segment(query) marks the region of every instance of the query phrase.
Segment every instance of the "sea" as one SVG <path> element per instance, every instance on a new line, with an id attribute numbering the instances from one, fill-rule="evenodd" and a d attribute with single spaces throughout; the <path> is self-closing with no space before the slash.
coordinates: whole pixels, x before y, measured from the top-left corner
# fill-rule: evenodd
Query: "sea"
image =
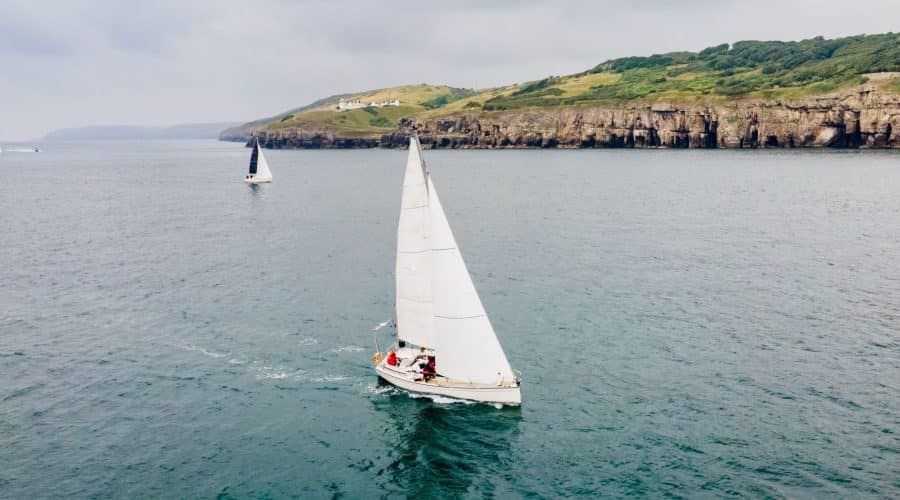
<path id="1" fill-rule="evenodd" d="M 499 150 L 423 152 L 464 257 L 509 361 L 522 378 L 522 407 L 502 407 L 412 396 L 377 380 L 371 356 L 390 342 L 392 329 L 372 330 L 393 316 L 396 233 L 406 150 L 266 150 L 275 182 L 250 188 L 242 181 L 251 152 L 240 143 L 187 141 L 45 142 L 38 154 L 4 149 L 0 161 L 0 498 L 623 498 L 900 498 L 900 153 L 887 151 Z"/>

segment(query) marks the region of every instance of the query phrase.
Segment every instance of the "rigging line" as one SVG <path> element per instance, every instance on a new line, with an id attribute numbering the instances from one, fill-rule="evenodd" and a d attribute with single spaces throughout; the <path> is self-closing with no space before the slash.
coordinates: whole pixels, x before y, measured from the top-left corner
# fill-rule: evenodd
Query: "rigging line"
<path id="1" fill-rule="evenodd" d="M 432 251 L 432 249 L 423 249 L 425 250 L 411 251 L 402 251 L 398 250 L 399 255 L 400 254 L 417 254 Z"/>
<path id="2" fill-rule="evenodd" d="M 430 173 L 427 168 L 422 152 L 420 143 L 417 131 L 414 131 L 415 142 L 419 158 L 422 171 L 426 178 L 430 175 Z M 430 189 L 426 183 L 426 193 L 430 193 Z"/>
<path id="3" fill-rule="evenodd" d="M 485 317 L 488 315 L 484 314 L 481 314 L 472 316 L 460 317 L 456 317 L 439 315 L 435 314 L 434 317 L 445 319 L 472 319 L 481 317 Z"/>

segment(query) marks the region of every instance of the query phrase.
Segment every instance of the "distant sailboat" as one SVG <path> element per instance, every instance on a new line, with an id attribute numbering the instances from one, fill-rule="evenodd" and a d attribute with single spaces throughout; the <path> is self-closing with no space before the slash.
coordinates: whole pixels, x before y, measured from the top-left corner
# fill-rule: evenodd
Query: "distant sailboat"
<path id="1" fill-rule="evenodd" d="M 249 184 L 255 184 L 268 182 L 272 182 L 273 177 L 266 160 L 261 147 L 258 138 L 256 138 L 249 165 L 249 172 L 243 180 Z"/>
<path id="2" fill-rule="evenodd" d="M 375 353 L 376 373 L 389 383 L 412 392 L 497 404 L 517 405 L 521 403 L 520 382 L 514 373 L 491 325 L 457 246 L 429 172 L 425 167 L 417 137 L 411 137 L 403 189 L 398 235 L 396 266 L 396 317 L 397 341 L 387 356 Z"/>

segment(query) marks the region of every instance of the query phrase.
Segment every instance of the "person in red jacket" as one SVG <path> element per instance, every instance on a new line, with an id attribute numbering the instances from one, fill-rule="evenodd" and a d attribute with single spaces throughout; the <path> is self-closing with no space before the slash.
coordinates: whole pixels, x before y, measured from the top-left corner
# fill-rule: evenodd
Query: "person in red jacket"
<path id="1" fill-rule="evenodd" d="M 436 364 L 434 356 L 428 356 L 426 363 L 422 365 L 422 373 L 423 377 L 426 381 L 430 379 L 435 377 L 436 373 Z"/>
<path id="2" fill-rule="evenodd" d="M 398 359 L 395 352 L 392 350 L 390 350 L 386 361 L 388 365 L 392 366 L 396 366 L 399 364 Z"/>

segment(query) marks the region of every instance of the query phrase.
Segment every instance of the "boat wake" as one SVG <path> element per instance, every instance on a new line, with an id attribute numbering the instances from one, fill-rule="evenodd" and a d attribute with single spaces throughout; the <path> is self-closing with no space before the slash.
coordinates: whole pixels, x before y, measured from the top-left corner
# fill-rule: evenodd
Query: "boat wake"
<path id="1" fill-rule="evenodd" d="M 300 339 L 299 338 L 298 344 L 302 346 L 306 346 L 318 344 L 318 340 L 316 338 L 307 336 Z"/>
<path id="2" fill-rule="evenodd" d="M 366 392 L 373 394 L 379 395 L 386 394 L 400 394 L 403 392 L 394 386 L 388 385 L 381 385 L 373 383 L 366 386 Z"/>
<path id="3" fill-rule="evenodd" d="M 263 365 L 265 366 L 251 367 L 253 371 L 257 372 L 256 375 L 257 380 L 265 380 L 269 379 L 276 380 L 283 380 L 287 379 L 296 380 L 303 380 L 304 370 L 300 369 L 286 369 L 279 367 L 273 367 Z"/>
<path id="4" fill-rule="evenodd" d="M 335 353 L 354 352 L 361 352 L 365 350 L 363 347 L 357 346 L 350 345 L 346 346 L 340 346 L 331 350 L 331 352 Z"/>
<path id="5" fill-rule="evenodd" d="M 290 368 L 279 366 L 272 366 L 263 361 L 257 360 L 248 360 L 235 357 L 229 352 L 218 352 L 199 346 L 190 344 L 181 346 L 184 349 L 191 352 L 197 352 L 214 359 L 222 359 L 227 358 L 227 364 L 246 367 L 247 371 L 255 375 L 257 380 L 283 380 L 287 379 L 296 380 L 305 380 L 305 370 L 294 368 Z"/>
<path id="6" fill-rule="evenodd" d="M 321 377 L 312 378 L 311 381 L 317 383 L 329 383 L 346 381 L 352 378 L 347 376 L 341 375 L 326 375 Z"/>
<path id="7" fill-rule="evenodd" d="M 414 399 L 429 399 L 433 402 L 440 405 L 461 404 L 467 405 L 477 403 L 473 401 L 453 398 L 445 396 L 431 394 L 415 393 L 410 393 L 407 394 Z"/>
<path id="8" fill-rule="evenodd" d="M 230 353 L 221 353 L 208 350 L 202 347 L 191 344 L 181 346 L 186 350 L 194 352 L 200 352 L 200 353 L 213 358 L 222 358 L 230 355 Z"/>

